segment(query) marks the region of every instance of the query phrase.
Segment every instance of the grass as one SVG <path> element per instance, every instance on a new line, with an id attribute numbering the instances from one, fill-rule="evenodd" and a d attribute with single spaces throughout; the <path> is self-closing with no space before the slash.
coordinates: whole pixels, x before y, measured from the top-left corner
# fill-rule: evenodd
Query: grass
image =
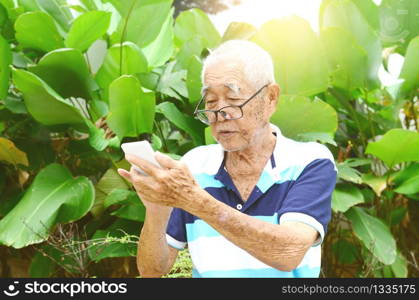
<path id="1" fill-rule="evenodd" d="M 190 255 L 187 249 L 184 250 L 180 251 L 179 250 L 178 256 L 173 266 L 171 271 L 166 275 L 161 278 L 191 278 L 192 276 L 192 264 Z"/>

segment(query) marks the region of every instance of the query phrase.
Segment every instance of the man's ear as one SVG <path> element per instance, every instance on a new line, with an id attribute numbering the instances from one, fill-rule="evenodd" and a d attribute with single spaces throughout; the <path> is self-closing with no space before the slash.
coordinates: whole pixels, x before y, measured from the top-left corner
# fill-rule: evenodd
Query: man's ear
<path id="1" fill-rule="evenodd" d="M 268 95 L 270 103 L 270 104 L 272 103 L 275 108 L 276 108 L 278 101 L 278 100 L 280 93 L 280 88 L 278 84 L 274 83 L 273 83 L 268 86 L 268 91 L 269 89 Z M 273 100 L 273 104 L 272 102 Z"/>

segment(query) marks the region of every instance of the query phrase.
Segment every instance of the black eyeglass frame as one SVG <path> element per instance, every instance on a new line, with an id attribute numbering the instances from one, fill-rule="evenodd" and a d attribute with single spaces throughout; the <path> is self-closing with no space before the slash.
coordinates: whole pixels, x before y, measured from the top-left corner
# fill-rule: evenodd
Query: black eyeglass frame
<path id="1" fill-rule="evenodd" d="M 247 103 L 258 95 L 265 87 L 269 86 L 269 83 L 263 86 L 251 96 L 243 103 L 239 105 L 228 105 L 221 108 L 217 110 L 198 110 L 198 108 L 204 100 L 206 98 L 202 97 L 195 109 L 194 114 L 195 118 L 208 125 L 211 123 L 217 122 L 218 120 L 218 113 L 222 114 L 225 119 L 230 120 L 235 120 L 239 119 L 243 117 L 243 109 L 242 109 Z M 240 117 L 234 118 L 226 118 L 226 113 L 223 115 L 223 109 L 227 108 L 230 107 L 237 107 L 240 109 L 241 113 Z M 215 113 L 215 121 L 211 122 L 206 122 L 201 119 L 196 115 L 199 113 L 204 113 L 206 112 L 211 112 Z"/>

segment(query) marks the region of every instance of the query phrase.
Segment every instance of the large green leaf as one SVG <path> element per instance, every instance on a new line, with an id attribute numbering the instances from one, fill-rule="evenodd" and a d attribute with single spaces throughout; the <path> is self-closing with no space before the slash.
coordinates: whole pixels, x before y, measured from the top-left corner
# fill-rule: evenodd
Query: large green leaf
<path id="1" fill-rule="evenodd" d="M 115 79 L 125 74 L 130 75 L 147 71 L 147 60 L 139 47 L 131 42 L 126 42 L 124 43 L 115 45 L 109 48 L 104 61 L 97 73 L 95 79 L 104 92 L 104 99 L 108 101 L 109 86 Z"/>
<path id="2" fill-rule="evenodd" d="M 42 80 L 34 74 L 24 70 L 13 69 L 13 79 L 14 83 L 23 94 L 24 101 L 29 112 L 37 121 L 45 125 L 72 124 L 84 124 L 84 119 L 79 109 L 71 105 L 67 102 Z"/>
<path id="3" fill-rule="evenodd" d="M 0 138 L 0 162 L 5 161 L 16 166 L 19 164 L 26 166 L 28 166 L 28 161 L 26 153 L 22 151 L 18 148 L 15 145 L 11 140 L 1 137 Z"/>
<path id="4" fill-rule="evenodd" d="M 337 128 L 337 113 L 329 104 L 317 98 L 313 100 L 307 97 L 284 95 L 279 98 L 279 102 L 276 110 L 270 120 L 279 127 L 284 135 L 290 138 L 294 138 L 298 139 L 298 135 L 304 133 L 321 133 L 319 132 L 326 133 L 333 137 L 334 133 Z"/>
<path id="5" fill-rule="evenodd" d="M 196 146 L 204 144 L 204 131 L 205 127 L 203 123 L 189 116 L 182 113 L 173 103 L 167 102 L 162 102 L 156 107 L 156 111 L 162 114 L 171 122 L 176 126 L 181 129 L 188 133 L 191 137 L 193 141 Z"/>
<path id="6" fill-rule="evenodd" d="M 250 24 L 242 22 L 231 22 L 225 31 L 222 38 L 222 42 L 224 42 L 228 40 L 238 39 L 249 40 L 257 33 L 257 28 Z"/>
<path id="7" fill-rule="evenodd" d="M 367 54 L 367 61 L 366 65 L 367 73 L 367 79 L 368 87 L 375 87 L 379 86 L 378 75 L 378 70 L 381 64 L 381 44 L 377 34 L 364 17 L 356 5 L 351 0 L 333 0 L 328 2 L 322 7 L 321 16 L 321 29 L 325 29 L 329 27 L 335 27 L 340 28 L 352 34 L 359 46 L 363 48 Z"/>
<path id="8" fill-rule="evenodd" d="M 272 57 L 275 68 L 275 77 L 281 88 L 281 93 L 286 94 L 295 94 L 309 96 L 325 91 L 328 83 L 328 67 L 325 54 L 318 38 L 306 20 L 296 16 L 292 16 L 267 22 L 262 26 L 257 34 L 251 39 L 268 51 Z"/>
<path id="9" fill-rule="evenodd" d="M 419 132 L 415 132 L 407 130 L 401 129 L 392 129 L 384 134 L 381 140 L 377 142 L 369 142 L 365 152 L 374 155 L 382 160 L 391 168 L 395 165 L 402 162 L 419 161 Z"/>
<path id="10" fill-rule="evenodd" d="M 65 41 L 66 46 L 72 48 L 78 49 L 83 52 L 87 50 L 92 44 L 95 41 L 101 37 L 105 34 L 110 24 L 111 18 L 111 13 L 102 11 L 90 11 L 81 15 L 75 19 L 72 25 Z"/>
<path id="11" fill-rule="evenodd" d="M 404 79 L 402 87 L 402 92 L 406 94 L 412 91 L 414 95 L 419 95 L 419 36 L 413 39 L 412 39 L 408 46 L 403 65 L 400 75 L 400 78 Z"/>
<path id="12" fill-rule="evenodd" d="M 408 275 L 407 261 L 405 257 L 399 252 L 401 251 L 397 251 L 397 256 L 395 261 L 391 266 L 391 270 L 393 271 L 394 275 L 394 277 L 399 278 L 406 278 Z"/>
<path id="13" fill-rule="evenodd" d="M 85 59 L 80 51 L 76 49 L 62 48 L 50 52 L 43 56 L 36 66 L 28 67 L 28 70 L 38 76 L 56 92 L 64 98 L 75 97 L 80 97 L 84 99 L 92 99 L 91 92 L 98 88 L 95 82 L 91 76 Z"/>
<path id="14" fill-rule="evenodd" d="M 15 23 L 16 37 L 21 46 L 25 48 L 36 49 L 44 52 L 48 52 L 58 48 L 62 48 L 64 44 L 63 40 L 52 17 L 46 13 L 41 11 L 37 11 L 33 12 L 28 12 L 23 14 L 18 17 Z"/>
<path id="15" fill-rule="evenodd" d="M 147 59 L 149 69 L 151 69 L 162 65 L 170 59 L 173 53 L 174 49 L 174 42 L 173 15 L 171 11 L 167 17 L 164 23 L 158 36 L 150 43 L 146 46 L 142 48 L 143 53 Z"/>
<path id="16" fill-rule="evenodd" d="M 66 0 L 37 0 L 31 2 L 37 2 L 42 10 L 46 12 L 54 18 L 64 31 L 68 31 L 69 27 L 70 27 L 69 24 L 73 18 L 73 17 L 69 8 Z"/>
<path id="17" fill-rule="evenodd" d="M 187 69 L 190 60 L 192 56 L 202 57 L 201 56 L 201 52 L 203 51 L 204 47 L 204 42 L 202 38 L 198 36 L 196 37 L 191 39 L 185 42 L 180 49 L 176 57 L 176 61 L 177 61 L 176 65 L 174 69 L 177 71 L 184 69 Z"/>
<path id="18" fill-rule="evenodd" d="M 419 2 L 416 0 L 383 0 L 379 8 L 380 12 L 380 22 L 381 26 L 380 31 L 380 36 L 385 46 L 392 46 L 396 44 L 407 45 L 414 38 L 419 35 Z"/>
<path id="19" fill-rule="evenodd" d="M 104 202 L 108 195 L 115 189 L 125 189 L 125 190 L 129 187 L 122 177 L 118 174 L 116 170 L 112 168 L 108 169 L 95 186 L 95 201 L 94 205 L 91 210 L 92 214 L 96 217 L 98 217 L 102 214 L 106 207 Z"/>
<path id="20" fill-rule="evenodd" d="M 192 105 L 196 105 L 201 98 L 201 91 L 202 87 L 201 76 L 203 66 L 201 61 L 198 56 L 192 56 L 189 61 L 187 71 L 186 84 L 187 86 L 189 103 Z"/>
<path id="21" fill-rule="evenodd" d="M 82 217 L 89 211 L 93 204 L 94 198 L 94 187 L 90 180 L 84 176 L 73 178 L 69 170 L 62 166 L 54 163 L 46 167 L 40 171 L 23 197 L 19 202 L 0 222 L 0 243 L 17 248 L 21 248 L 31 244 L 42 242 L 48 237 L 48 232 L 55 224 L 69 222 L 77 220 Z"/>
<path id="22" fill-rule="evenodd" d="M 357 207 L 352 207 L 344 214 L 351 222 L 355 234 L 363 243 L 368 250 L 381 262 L 387 265 L 393 264 L 396 259 L 396 244 L 393 236 L 387 226 L 379 219 L 368 214 L 364 209 Z"/>
<path id="23" fill-rule="evenodd" d="M 139 80 L 135 77 L 130 75 L 124 75 L 113 81 L 109 88 L 109 112 L 110 110 L 107 120 L 109 126 L 122 141 L 122 137 L 136 137 L 142 133 L 151 133 L 153 128 L 153 124 L 155 112 L 155 96 L 154 92 L 144 92 L 141 87 Z"/>
<path id="24" fill-rule="evenodd" d="M 394 178 L 393 177 L 393 182 L 396 186 L 395 191 L 402 194 L 408 194 L 406 195 L 412 194 L 419 193 L 419 163 L 415 163 L 411 165 L 398 172 Z"/>
<path id="25" fill-rule="evenodd" d="M 331 71 L 331 78 L 332 84 L 336 87 L 342 88 L 350 91 L 365 86 L 368 73 L 367 66 L 367 52 L 357 44 L 352 34 L 340 28 L 329 28 L 331 27 L 321 30 L 321 40 L 325 47 Z"/>
<path id="26" fill-rule="evenodd" d="M 112 37 L 113 43 L 119 43 L 122 41 L 130 41 L 136 44 L 141 48 L 149 44 L 155 40 L 160 33 L 169 14 L 173 12 L 171 8 L 172 0 L 127 0 L 123 1 L 115 0 L 109 0 L 117 9 L 120 13 L 122 17 L 118 29 Z"/>
<path id="27" fill-rule="evenodd" d="M 345 184 L 338 184 L 333 192 L 332 199 L 332 207 L 333 211 L 338 212 L 346 212 L 350 208 L 355 205 L 364 202 L 364 198 L 363 195 L 359 189 L 351 185 Z"/>
<path id="28" fill-rule="evenodd" d="M 187 71 L 186 70 L 174 71 L 175 61 L 166 64 L 166 66 L 162 74 L 160 77 L 159 82 L 157 86 L 157 91 L 166 95 L 182 100 L 181 96 L 186 98 L 188 95 L 188 93 L 185 80 Z"/>
<path id="29" fill-rule="evenodd" d="M 2 100 L 6 98 L 8 94 L 9 85 L 10 69 L 9 65 L 12 63 L 12 52 L 10 48 L 10 46 L 6 40 L 0 35 L 0 100 Z"/>
<path id="30" fill-rule="evenodd" d="M 204 12 L 199 9 L 194 8 L 180 13 L 176 19 L 175 26 L 175 43 L 179 48 L 186 42 L 191 39 L 198 36 L 202 38 L 204 42 L 204 47 L 213 48 L 219 44 L 221 40 L 221 36 L 208 17 Z"/>

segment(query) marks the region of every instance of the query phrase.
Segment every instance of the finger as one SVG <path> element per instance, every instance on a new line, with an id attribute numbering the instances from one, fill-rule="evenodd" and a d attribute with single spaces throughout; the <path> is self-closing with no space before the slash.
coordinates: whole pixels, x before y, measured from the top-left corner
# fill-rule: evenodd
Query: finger
<path id="1" fill-rule="evenodd" d="M 155 156 L 156 159 L 160 165 L 164 168 L 172 169 L 177 168 L 178 168 L 178 162 L 167 155 L 164 154 L 158 151 L 156 151 Z"/>
<path id="2" fill-rule="evenodd" d="M 151 186 L 153 182 L 152 177 L 147 175 L 144 175 L 140 173 L 132 166 L 131 165 L 130 174 L 133 181 L 137 186 L 144 187 Z"/>
<path id="3" fill-rule="evenodd" d="M 158 167 L 157 167 L 149 162 L 136 156 L 128 154 L 126 154 L 125 157 L 126 160 L 131 163 L 131 164 L 136 166 L 142 170 L 147 174 L 152 176 L 155 177 L 160 168 Z"/>
<path id="4" fill-rule="evenodd" d="M 131 173 L 127 171 L 124 169 L 118 168 L 118 170 L 117 170 L 120 175 L 121 176 L 128 180 L 128 181 L 132 182 L 132 180 Z"/>

